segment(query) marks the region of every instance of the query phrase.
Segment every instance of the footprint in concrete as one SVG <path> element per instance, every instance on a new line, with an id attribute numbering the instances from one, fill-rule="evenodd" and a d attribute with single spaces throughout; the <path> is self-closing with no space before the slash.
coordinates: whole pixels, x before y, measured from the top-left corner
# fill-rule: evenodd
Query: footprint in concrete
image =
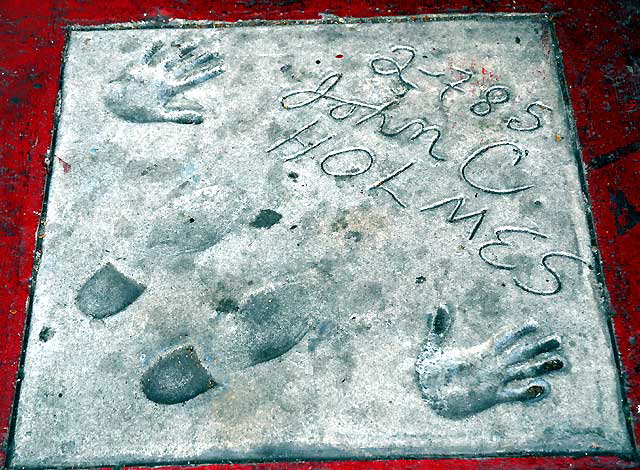
<path id="1" fill-rule="evenodd" d="M 159 404 L 175 404 L 185 402 L 217 386 L 217 384 L 202 365 L 193 347 L 189 346 L 184 346 L 161 357 L 144 375 L 141 382 L 143 391 L 147 398 Z"/>
<path id="2" fill-rule="evenodd" d="M 159 248 L 172 255 L 195 254 L 206 250 L 217 244 L 238 225 L 248 220 L 250 210 L 247 206 L 245 192 L 220 186 L 212 186 L 188 192 L 189 193 L 175 197 L 164 206 L 158 209 L 153 220 L 147 242 L 148 248 Z"/>
<path id="3" fill-rule="evenodd" d="M 228 298 L 222 299 L 218 305 L 218 314 L 222 317 L 211 337 L 214 343 L 213 352 L 216 371 L 223 374 L 247 368 L 280 357 L 295 346 L 305 335 L 309 327 L 308 314 L 304 309 L 295 308 L 301 305 L 300 289 L 291 286 L 287 286 L 274 290 L 256 293 L 240 303 Z M 159 404 L 173 404 L 185 402 L 213 388 L 220 387 L 224 380 L 210 374 L 198 358 L 192 346 L 185 346 L 164 355 L 145 373 L 142 379 L 143 392 L 148 399 Z"/>
<path id="4" fill-rule="evenodd" d="M 180 209 L 167 214 L 163 214 L 154 221 L 147 244 L 148 248 L 161 247 L 166 247 L 177 254 L 196 253 L 203 251 L 215 245 L 228 233 L 229 229 L 225 223 L 219 219 L 195 210 Z"/>
<path id="5" fill-rule="evenodd" d="M 239 310 L 238 317 L 244 325 L 250 332 L 249 348 L 251 361 L 255 364 L 265 362 L 283 355 L 297 344 L 307 331 L 307 319 L 298 317 L 294 312 L 286 310 L 284 304 L 277 294 L 267 292 L 251 296 L 245 304 Z"/>
<path id="6" fill-rule="evenodd" d="M 219 307 L 219 317 L 213 338 L 215 352 L 219 364 L 226 370 L 238 370 L 272 360 L 283 355 L 299 343 L 309 329 L 312 302 L 305 302 L 306 296 L 304 290 L 297 286 L 288 285 L 272 290 L 258 292 L 250 296 L 242 302 L 231 302 L 227 299 L 223 302 L 224 308 Z"/>
<path id="7" fill-rule="evenodd" d="M 109 262 L 90 277 L 80 289 L 76 297 L 76 303 L 78 307 L 84 314 L 97 319 L 102 319 L 121 312 L 134 302 L 144 291 L 146 287 L 121 273 Z"/>
<path id="8" fill-rule="evenodd" d="M 481 344 L 466 349 L 442 348 L 449 335 L 453 318 L 448 307 L 439 307 L 432 319 L 426 341 L 416 361 L 416 370 L 424 399 L 437 414 L 450 419 L 460 419 L 478 413 L 501 403 L 538 401 L 549 395 L 552 386 L 540 376 L 565 368 L 566 360 L 557 354 L 562 342 L 558 336 L 548 336 L 539 340 L 532 340 L 531 336 L 539 327 L 532 321 L 519 328 L 499 333 Z"/>

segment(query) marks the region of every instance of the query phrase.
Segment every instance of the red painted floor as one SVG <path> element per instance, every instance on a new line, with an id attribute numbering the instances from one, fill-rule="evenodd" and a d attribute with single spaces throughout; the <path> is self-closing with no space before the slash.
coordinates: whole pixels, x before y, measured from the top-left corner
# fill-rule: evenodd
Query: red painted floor
<path id="1" fill-rule="evenodd" d="M 636 0 L 615 1 L 593 0 L 493 0 L 484 2 L 472 0 L 433 1 L 291 0 L 200 1 L 114 0 L 109 2 L 82 0 L 4 0 L 0 2 L 0 314 L 0 461 L 3 465 L 11 444 L 10 432 L 15 394 L 25 330 L 31 276 L 37 251 L 39 217 L 42 209 L 48 154 L 51 145 L 62 52 L 67 24 L 92 24 L 177 18 L 197 20 L 314 19 L 321 13 L 357 17 L 447 13 L 510 12 L 546 13 L 553 16 L 564 57 L 564 64 L 585 164 L 604 272 L 611 299 L 613 321 L 622 363 L 632 421 L 637 439 L 640 413 L 640 353 L 635 345 L 640 333 L 640 109 L 640 3 Z M 638 462 L 611 457 L 567 458 L 538 457 L 479 460 L 302 463 L 234 465 L 235 470 L 310 469 L 476 469 L 637 468 Z M 217 470 L 229 466 L 212 465 L 199 468 Z"/>

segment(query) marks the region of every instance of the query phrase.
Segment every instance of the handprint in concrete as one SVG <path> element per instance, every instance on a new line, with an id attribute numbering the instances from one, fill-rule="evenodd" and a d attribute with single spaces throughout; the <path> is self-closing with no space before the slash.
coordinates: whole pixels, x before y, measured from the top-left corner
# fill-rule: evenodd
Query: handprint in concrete
<path id="1" fill-rule="evenodd" d="M 536 340 L 532 336 L 538 329 L 536 322 L 527 322 L 521 327 L 499 333 L 481 344 L 465 349 L 447 348 L 446 343 L 450 334 L 453 317 L 448 306 L 438 307 L 435 315 L 431 317 L 426 341 L 416 361 L 416 370 L 424 399 L 438 415 L 451 419 L 461 419 L 480 412 L 499 404 L 513 402 L 529 403 L 543 399 L 550 393 L 551 385 L 541 377 L 551 372 L 565 368 L 566 360 L 556 353 L 562 343 L 558 336 L 549 336 Z"/>
<path id="2" fill-rule="evenodd" d="M 199 124 L 203 122 L 200 105 L 181 96 L 185 92 L 194 87 L 223 73 L 223 60 L 218 54 L 206 51 L 202 52 L 194 45 L 175 45 L 167 46 L 162 42 L 155 42 L 139 63 L 135 63 L 125 68 L 121 75 L 107 85 L 107 90 L 104 101 L 109 110 L 126 121 L 138 123 L 161 122 L 168 122 L 184 124 Z"/>

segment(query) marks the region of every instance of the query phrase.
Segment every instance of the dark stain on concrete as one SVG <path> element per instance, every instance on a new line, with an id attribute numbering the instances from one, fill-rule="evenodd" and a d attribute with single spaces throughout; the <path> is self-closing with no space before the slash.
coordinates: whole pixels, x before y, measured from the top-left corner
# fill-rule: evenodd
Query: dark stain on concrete
<path id="1" fill-rule="evenodd" d="M 282 218 L 282 214 L 270 209 L 262 209 L 259 213 L 255 218 L 250 224 L 252 227 L 259 228 L 264 228 L 268 229 L 279 222 Z"/>
<path id="2" fill-rule="evenodd" d="M 345 233 L 344 238 L 352 240 L 356 242 L 360 242 L 363 238 L 363 234 L 361 232 L 357 231 L 349 231 Z"/>
<path id="3" fill-rule="evenodd" d="M 42 342 L 46 342 L 50 340 L 54 335 L 55 334 L 55 330 L 50 327 L 46 326 L 41 329 L 41 330 L 39 334 L 39 340 Z"/>
<path id="4" fill-rule="evenodd" d="M 337 232 L 343 229 L 349 228 L 348 227 L 348 223 L 346 219 L 346 212 L 343 211 L 340 216 L 338 216 L 331 226 L 333 232 Z"/>
<path id="5" fill-rule="evenodd" d="M 218 303 L 216 307 L 216 311 L 223 313 L 229 313 L 234 312 L 239 310 L 239 306 L 237 302 L 233 299 L 229 298 L 222 298 Z"/>

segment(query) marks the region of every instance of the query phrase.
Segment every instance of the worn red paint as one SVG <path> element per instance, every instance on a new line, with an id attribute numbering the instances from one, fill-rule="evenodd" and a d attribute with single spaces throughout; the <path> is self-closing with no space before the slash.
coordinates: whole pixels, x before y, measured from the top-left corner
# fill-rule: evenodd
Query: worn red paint
<path id="1" fill-rule="evenodd" d="M 445 13 L 500 12 L 532 12 L 556 14 L 555 20 L 585 163 L 605 274 L 615 314 L 614 325 L 623 362 L 633 422 L 640 416 L 640 350 L 635 346 L 640 337 L 640 225 L 628 222 L 630 208 L 640 209 L 639 163 L 640 153 L 639 111 L 640 87 L 638 22 L 640 17 L 636 0 L 610 2 L 603 0 L 494 0 L 483 3 L 475 0 L 398 0 L 250 0 L 233 2 L 220 0 L 111 0 L 107 2 L 79 0 L 5 0 L 0 3 L 0 179 L 0 403 L 0 463 L 4 460 L 17 371 L 24 332 L 25 315 L 46 171 L 45 159 L 50 143 L 66 25 L 185 18 L 195 20 L 314 19 L 321 13 L 356 17 Z M 361 462 L 235 465 L 234 470 L 316 470 L 469 469 L 635 468 L 637 464 L 612 457 L 558 458 L 533 457 L 477 460 Z M 229 467 L 209 465 L 202 470 L 217 470 Z M 612 191 L 618 201 L 625 201 L 622 208 L 611 198 Z"/>
<path id="2" fill-rule="evenodd" d="M 391 461 L 345 462 L 331 462 L 323 463 L 313 462 L 249 464 L 229 466 L 230 465 L 206 465 L 190 468 L 201 470 L 396 470 L 400 469 L 405 470 L 514 470 L 524 468 L 543 470 L 587 469 L 589 470 L 614 468 L 619 469 L 637 468 L 635 463 L 612 457 L 584 458 L 552 458 L 536 457 L 538 458 L 514 459 L 484 459 L 480 460 L 464 459 L 457 459 L 422 461 L 401 460 Z M 185 467 L 173 466 L 159 467 L 155 470 L 174 470 L 185 469 Z M 146 470 L 142 467 L 127 467 L 123 470 Z"/>
<path id="3" fill-rule="evenodd" d="M 61 164 L 63 169 L 63 173 L 68 173 L 70 170 L 71 172 L 71 165 L 67 162 L 63 160 L 59 157 L 57 157 L 57 159 Z"/>

